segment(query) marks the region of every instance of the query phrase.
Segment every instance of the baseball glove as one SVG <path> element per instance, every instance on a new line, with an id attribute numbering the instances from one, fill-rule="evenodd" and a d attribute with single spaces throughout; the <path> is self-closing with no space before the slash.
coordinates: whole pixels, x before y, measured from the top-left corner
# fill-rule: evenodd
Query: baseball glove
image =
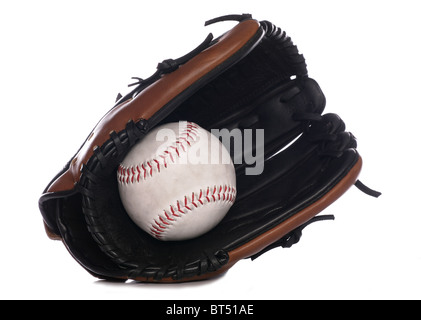
<path id="1" fill-rule="evenodd" d="M 42 214 L 47 235 L 52 239 L 62 240 L 70 253 L 88 272 L 101 279 L 159 282 L 176 282 L 206 279 L 225 272 L 241 259 L 254 258 L 276 246 L 289 247 L 299 240 L 303 228 L 313 221 L 333 218 L 333 216 L 315 216 L 340 197 L 355 183 L 365 192 L 375 196 L 380 195 L 356 181 L 363 163 L 356 149 L 356 141 L 353 135 L 345 130 L 345 123 L 335 114 L 323 114 L 326 99 L 316 81 L 308 77 L 305 59 L 284 31 L 267 21 L 257 22 L 249 14 L 224 16 L 209 21 L 204 25 L 227 20 L 239 21 L 235 27 L 214 40 L 211 34 L 194 50 L 179 59 L 168 59 L 158 64 L 156 73 L 146 79 L 136 78 L 133 91 L 124 96 L 118 95 L 115 106 L 103 116 L 77 152 L 48 185 L 39 200 L 39 207 Z M 255 139 L 251 148 L 242 150 L 240 154 L 230 149 L 232 158 L 240 159 L 261 152 L 264 169 L 260 174 L 246 174 L 251 166 L 244 161 L 235 163 L 237 183 L 237 198 L 227 215 L 215 228 L 198 238 L 182 241 L 160 241 L 150 236 L 134 224 L 125 211 L 119 197 L 117 182 L 117 168 L 132 146 L 138 142 L 153 128 L 162 124 L 184 120 L 194 122 L 206 129 L 264 129 L 263 145 Z"/>

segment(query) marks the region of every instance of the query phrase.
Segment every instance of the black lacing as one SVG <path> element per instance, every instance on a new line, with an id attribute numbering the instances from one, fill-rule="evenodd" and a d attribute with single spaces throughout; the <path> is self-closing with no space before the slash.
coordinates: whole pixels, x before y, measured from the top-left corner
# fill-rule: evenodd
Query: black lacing
<path id="1" fill-rule="evenodd" d="M 316 216 L 311 219 L 305 223 L 293 230 L 286 235 L 280 239 L 276 241 L 259 252 L 249 257 L 251 260 L 255 260 L 260 256 L 268 251 L 278 247 L 286 248 L 290 248 L 295 244 L 299 242 L 300 238 L 301 238 L 303 229 L 309 225 L 314 222 L 326 220 L 334 220 L 334 215 L 322 215 L 320 216 Z"/>
<path id="2" fill-rule="evenodd" d="M 124 97 L 119 93 L 116 98 L 116 102 L 121 103 L 129 99 L 134 97 L 151 84 L 158 80 L 161 76 L 165 74 L 170 73 L 176 70 L 182 65 L 188 61 L 207 48 L 212 44 L 213 36 L 211 32 L 206 38 L 200 45 L 190 52 L 183 56 L 177 59 L 167 59 L 159 63 L 158 63 L 156 72 L 148 78 L 144 79 L 140 77 L 131 77 L 136 81 L 128 85 L 129 87 L 136 86 L 136 88 L 131 92 Z M 205 22 L 205 26 L 224 21 L 236 21 L 240 22 L 245 20 L 252 19 L 252 14 L 233 14 L 219 17 L 209 20 Z"/>
<path id="3" fill-rule="evenodd" d="M 131 77 L 138 81 L 129 85 L 129 87 L 137 85 L 144 87 L 154 82 L 159 79 L 162 75 L 173 72 L 179 68 L 179 66 L 185 63 L 190 60 L 199 53 L 205 49 L 209 46 L 213 39 L 213 35 L 210 33 L 202 43 L 193 50 L 185 55 L 179 58 L 175 59 L 167 59 L 157 64 L 157 71 L 153 75 L 146 79 L 144 79 L 137 77 Z"/>
<path id="4" fill-rule="evenodd" d="M 205 22 L 205 26 L 208 26 L 215 23 L 226 21 L 235 21 L 240 22 L 246 20 L 252 19 L 252 15 L 250 14 L 240 14 L 242 15 L 236 14 L 229 14 L 231 15 L 226 15 L 214 18 L 209 20 Z"/>
<path id="5" fill-rule="evenodd" d="M 149 129 L 148 120 L 141 119 L 136 122 L 130 121 L 126 124 L 126 128 L 118 133 L 114 131 L 110 132 L 110 138 L 100 147 L 96 146 L 93 151 L 93 155 L 81 169 L 81 176 L 77 188 L 83 196 L 82 201 L 82 207 L 88 229 L 92 236 L 103 252 L 109 256 L 116 263 L 123 268 L 132 268 L 137 266 L 127 258 L 122 255 L 115 253 L 120 250 L 106 237 L 107 233 L 104 226 L 104 221 L 97 211 L 97 196 L 100 192 L 99 190 L 104 183 L 104 178 L 108 177 L 111 171 L 117 166 L 125 152 L 147 133 Z M 96 192 L 92 191 L 97 188 Z"/>
<path id="6" fill-rule="evenodd" d="M 381 192 L 376 191 L 370 188 L 365 185 L 359 180 L 357 180 L 355 184 L 356 187 L 363 192 L 369 195 L 377 198 L 378 197 L 381 195 Z"/>
<path id="7" fill-rule="evenodd" d="M 131 279 L 136 279 L 140 277 L 151 278 L 158 281 L 170 277 L 174 280 L 179 280 L 190 275 L 199 275 L 218 270 L 229 261 L 229 256 L 227 252 L 223 250 L 219 250 L 214 253 L 206 251 L 203 251 L 203 258 L 195 262 L 186 265 L 182 262 L 177 265 L 162 267 L 156 267 L 148 265 L 142 266 L 138 266 L 129 271 L 128 276 Z"/>
<path id="8" fill-rule="evenodd" d="M 153 75 L 146 79 L 139 78 L 134 76 L 133 79 L 137 79 L 138 81 L 129 85 L 130 86 L 138 85 L 144 87 L 154 82 L 159 79 L 162 75 L 173 72 L 179 68 L 179 66 L 185 63 L 190 60 L 199 53 L 206 49 L 212 41 L 214 36 L 210 33 L 202 43 L 190 52 L 179 58 L 175 59 L 167 59 L 157 64 L 157 71 Z"/>
<path id="9" fill-rule="evenodd" d="M 319 146 L 318 152 L 320 156 L 335 157 L 340 158 L 346 149 L 357 147 L 357 142 L 355 136 L 350 132 L 346 132 L 345 124 L 338 115 L 330 113 L 323 115 L 316 113 L 295 113 L 293 116 L 293 120 L 302 122 L 303 131 L 309 141 L 318 142 Z M 354 185 L 360 190 L 366 194 L 378 198 L 381 194 L 381 193 L 370 188 L 365 185 L 358 179 Z"/>
<path id="10" fill-rule="evenodd" d="M 125 101 L 130 98 L 134 97 L 147 87 L 162 77 L 162 75 L 170 73 L 176 70 L 181 66 L 201 52 L 205 49 L 209 47 L 213 39 L 212 33 L 210 33 L 202 43 L 193 50 L 185 55 L 179 58 L 175 59 L 167 59 L 157 64 L 156 72 L 152 75 L 145 79 L 138 77 L 133 77 L 131 78 L 137 81 L 128 85 L 129 87 L 136 86 L 136 88 L 131 92 L 124 97 L 120 93 L 117 95 L 116 102 L 120 103 Z"/>

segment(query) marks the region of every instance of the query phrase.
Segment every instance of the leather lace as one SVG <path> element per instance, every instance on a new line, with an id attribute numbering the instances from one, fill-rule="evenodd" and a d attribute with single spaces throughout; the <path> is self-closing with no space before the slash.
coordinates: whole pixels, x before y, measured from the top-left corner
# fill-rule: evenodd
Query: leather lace
<path id="1" fill-rule="evenodd" d="M 352 148 L 356 148 L 357 144 L 355 136 L 350 132 L 345 132 L 345 124 L 337 114 L 329 114 L 321 115 L 317 113 L 296 113 L 292 115 L 294 120 L 302 122 L 303 130 L 306 137 L 309 141 L 318 142 L 319 146 L 318 152 L 320 156 L 334 157 L 338 158 L 342 156 L 343 152 L 347 149 Z M 366 194 L 378 198 L 381 194 L 381 193 L 370 188 L 365 185 L 358 179 L 354 185 L 360 190 Z"/>
<path id="2" fill-rule="evenodd" d="M 232 14 L 230 15 L 226 15 L 214 18 L 209 20 L 205 22 L 205 26 L 208 26 L 215 23 L 226 21 L 235 21 L 240 22 L 245 20 L 252 19 L 252 15 L 250 14 Z"/>
<path id="3" fill-rule="evenodd" d="M 182 65 L 210 46 L 212 43 L 213 37 L 212 33 L 209 33 L 205 40 L 198 46 L 193 50 L 185 55 L 179 58 L 175 59 L 167 59 L 157 64 L 156 72 L 148 78 L 144 79 L 140 77 L 132 77 L 132 79 L 136 81 L 128 85 L 130 87 L 136 86 L 136 88 L 131 92 L 124 97 L 118 92 L 116 99 L 116 103 L 121 103 L 125 101 L 130 98 L 133 98 L 148 86 L 158 80 L 161 76 L 165 74 L 170 73 L 176 70 Z M 253 17 L 249 14 L 244 14 L 238 15 L 234 14 L 232 15 L 227 15 L 219 17 L 209 20 L 205 22 L 205 26 L 224 21 L 236 21 L 240 22 L 244 20 L 250 19 Z"/>
<path id="4" fill-rule="evenodd" d="M 322 215 L 320 216 L 316 216 L 311 219 L 305 223 L 293 230 L 286 235 L 280 239 L 276 241 L 259 252 L 249 257 L 251 260 L 255 260 L 260 256 L 268 251 L 278 247 L 287 248 L 291 248 L 294 244 L 298 243 L 301 238 L 303 229 L 314 222 L 328 220 L 335 220 L 334 215 Z"/>
<path id="5" fill-rule="evenodd" d="M 176 70 L 182 65 L 210 46 L 214 37 L 211 32 L 201 44 L 194 49 L 190 52 L 183 56 L 176 59 L 168 59 L 164 60 L 158 64 L 156 68 L 156 72 L 149 77 L 145 79 L 138 77 L 131 77 L 136 81 L 128 85 L 130 87 L 135 86 L 134 90 L 129 93 L 123 97 L 119 92 L 117 96 L 115 102 L 119 104 L 131 98 L 133 98 L 137 95 L 147 87 L 159 79 L 165 74 L 170 73 Z"/>

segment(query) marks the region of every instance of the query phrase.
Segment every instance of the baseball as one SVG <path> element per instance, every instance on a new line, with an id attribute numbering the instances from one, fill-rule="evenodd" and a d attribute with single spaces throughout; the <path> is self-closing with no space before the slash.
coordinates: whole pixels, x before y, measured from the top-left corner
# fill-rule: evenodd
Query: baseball
<path id="1" fill-rule="evenodd" d="M 207 232 L 216 226 L 224 217 L 234 202 L 236 194 L 236 178 L 234 166 L 227 150 L 221 142 L 208 131 L 191 122 L 177 122 L 162 125 L 154 129 L 132 148 L 120 165 L 117 172 L 118 187 L 121 200 L 126 211 L 135 224 L 156 239 L 167 241 L 179 241 L 195 238 Z"/>

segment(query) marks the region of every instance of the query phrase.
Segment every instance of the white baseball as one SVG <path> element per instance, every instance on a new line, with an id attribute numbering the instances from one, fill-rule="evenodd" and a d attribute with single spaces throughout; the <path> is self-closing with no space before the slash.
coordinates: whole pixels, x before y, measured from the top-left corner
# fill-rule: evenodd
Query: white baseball
<path id="1" fill-rule="evenodd" d="M 228 151 L 218 139 L 208 131 L 191 122 L 168 123 L 154 129 L 132 148 L 118 168 L 117 177 L 120 196 L 124 207 L 131 219 L 142 229 L 157 239 L 167 241 L 185 240 L 197 237 L 207 232 L 213 228 L 223 219 L 235 200 L 236 192 L 236 181 L 235 170 Z"/>

